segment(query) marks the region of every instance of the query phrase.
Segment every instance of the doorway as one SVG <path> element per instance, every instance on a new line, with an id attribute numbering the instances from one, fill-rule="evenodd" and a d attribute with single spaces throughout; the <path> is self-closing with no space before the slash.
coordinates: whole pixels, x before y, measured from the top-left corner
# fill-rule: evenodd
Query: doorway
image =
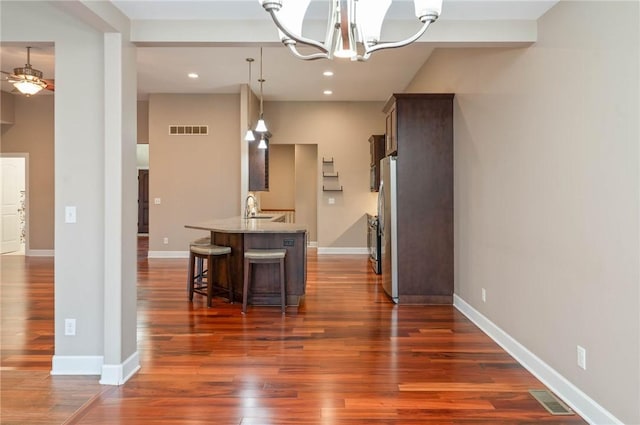
<path id="1" fill-rule="evenodd" d="M 0 181 L 1 219 L 0 254 L 24 255 L 26 250 L 27 232 L 27 160 L 27 154 L 3 154 L 0 158 Z"/>

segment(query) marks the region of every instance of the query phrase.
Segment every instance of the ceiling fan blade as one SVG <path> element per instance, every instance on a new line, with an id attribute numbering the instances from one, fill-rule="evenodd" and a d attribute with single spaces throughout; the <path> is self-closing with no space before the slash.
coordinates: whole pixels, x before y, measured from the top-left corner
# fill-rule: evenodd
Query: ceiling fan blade
<path id="1" fill-rule="evenodd" d="M 46 83 L 45 89 L 48 90 L 53 91 L 51 92 L 55 91 L 55 80 L 53 79 L 42 79 L 43 82 Z"/>

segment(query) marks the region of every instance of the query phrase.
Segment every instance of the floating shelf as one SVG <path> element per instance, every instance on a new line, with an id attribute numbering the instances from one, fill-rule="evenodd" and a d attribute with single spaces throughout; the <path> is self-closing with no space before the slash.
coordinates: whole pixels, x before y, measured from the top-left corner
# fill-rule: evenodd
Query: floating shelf
<path id="1" fill-rule="evenodd" d="M 338 188 L 325 188 L 324 184 L 323 186 L 323 191 L 328 192 L 342 192 L 343 190 L 343 186 L 341 186 Z"/>
<path id="2" fill-rule="evenodd" d="M 337 178 L 339 177 L 339 173 L 337 172 L 323 172 L 322 176 L 328 178 Z"/>

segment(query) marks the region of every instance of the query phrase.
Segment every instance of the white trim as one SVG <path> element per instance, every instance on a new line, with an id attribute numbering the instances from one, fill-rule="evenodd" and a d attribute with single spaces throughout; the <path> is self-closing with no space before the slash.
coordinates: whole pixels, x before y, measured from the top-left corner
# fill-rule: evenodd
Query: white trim
<path id="1" fill-rule="evenodd" d="M 622 422 L 555 370 L 479 312 L 457 295 L 454 293 L 454 306 L 513 357 L 524 367 L 563 400 L 584 419 L 591 424 L 623 425 Z"/>
<path id="2" fill-rule="evenodd" d="M 136 351 L 121 364 L 111 365 L 102 365 L 102 374 L 99 383 L 103 385 L 122 385 L 125 383 L 140 369 L 139 358 L 137 351 Z"/>
<path id="3" fill-rule="evenodd" d="M 54 251 L 53 249 L 49 250 L 29 249 L 27 249 L 25 254 L 26 256 L 41 257 L 53 257 L 54 255 Z"/>
<path id="4" fill-rule="evenodd" d="M 147 258 L 189 258 L 189 251 L 148 251 Z"/>
<path id="5" fill-rule="evenodd" d="M 368 248 L 364 247 L 318 247 L 317 252 L 318 255 L 327 254 L 334 255 L 332 254 L 354 255 L 358 255 L 362 254 L 366 255 L 369 254 Z"/>
<path id="6" fill-rule="evenodd" d="M 54 355 L 52 359 L 52 369 L 50 373 L 52 375 L 100 375 L 103 363 L 103 356 L 68 356 Z"/>
<path id="7" fill-rule="evenodd" d="M 318 246 L 318 245 L 317 241 L 309 241 L 307 245 L 310 248 L 317 248 Z"/>

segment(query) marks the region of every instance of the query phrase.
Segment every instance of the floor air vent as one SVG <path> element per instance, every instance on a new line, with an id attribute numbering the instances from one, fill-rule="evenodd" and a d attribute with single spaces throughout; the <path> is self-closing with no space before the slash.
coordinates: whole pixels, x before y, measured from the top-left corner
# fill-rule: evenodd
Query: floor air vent
<path id="1" fill-rule="evenodd" d="M 547 390 L 529 390 L 530 394 L 550 413 L 553 415 L 573 415 L 574 413 L 570 408 L 553 394 Z"/>

